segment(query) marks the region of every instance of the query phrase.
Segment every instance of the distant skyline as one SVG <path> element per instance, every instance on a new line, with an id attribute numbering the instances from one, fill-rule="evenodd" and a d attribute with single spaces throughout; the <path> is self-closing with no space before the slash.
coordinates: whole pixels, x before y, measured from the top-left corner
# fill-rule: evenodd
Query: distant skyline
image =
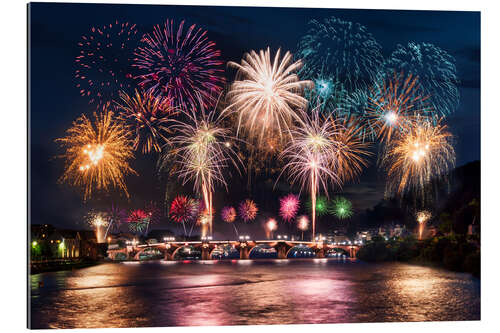
<path id="1" fill-rule="evenodd" d="M 381 45 L 383 56 L 388 56 L 398 44 L 405 45 L 409 42 L 430 42 L 444 49 L 455 58 L 460 81 L 459 90 L 461 95 L 459 108 L 445 120 L 455 138 L 455 146 L 458 166 L 480 159 L 480 16 L 479 12 L 387 10 L 310 9 L 247 7 L 212 7 L 153 5 L 113 5 L 33 3 L 30 7 L 30 25 L 31 92 L 30 135 L 31 223 L 47 223 L 67 228 L 84 228 L 81 218 L 89 208 L 104 208 L 112 202 L 126 203 L 115 194 L 83 204 L 79 193 L 65 185 L 58 185 L 57 180 L 62 172 L 62 161 L 53 157 L 61 153 L 53 139 L 63 136 L 65 131 L 80 114 L 93 111 L 87 100 L 79 95 L 74 76 L 74 60 L 78 53 L 78 40 L 94 26 L 101 26 L 117 20 L 136 23 L 140 34 L 150 32 L 155 24 L 162 24 L 168 17 L 178 23 L 185 18 L 187 24 L 196 24 L 207 30 L 209 38 L 214 41 L 221 52 L 224 61 L 240 61 L 245 52 L 267 48 L 296 51 L 298 41 L 307 31 L 309 20 L 333 16 L 365 25 Z M 129 176 L 127 180 L 132 199 L 126 207 L 137 208 L 151 200 L 164 203 L 164 183 L 158 181 L 154 156 L 143 156 L 137 152 L 138 159 L 131 163 L 141 176 Z M 384 174 L 376 168 L 376 159 L 372 157 L 370 166 L 355 184 L 348 184 L 338 193 L 352 200 L 354 212 L 359 212 L 371 207 L 382 199 L 384 192 Z M 270 182 L 264 177 L 253 180 L 259 183 L 252 192 L 252 197 L 261 208 L 262 215 L 278 217 L 277 204 L 280 196 L 292 191 L 283 179 L 273 188 L 275 178 Z M 221 206 L 228 204 L 236 205 L 250 195 L 246 189 L 246 175 L 231 182 L 228 194 L 223 187 L 217 188 L 214 201 L 216 212 L 214 230 L 232 234 L 232 228 L 219 219 Z M 192 192 L 191 185 L 185 185 L 180 191 L 188 194 Z M 302 207 L 309 198 L 302 192 Z M 227 79 L 232 80 L 231 71 L 227 71 Z M 159 228 L 168 228 L 169 224 L 162 224 Z"/>

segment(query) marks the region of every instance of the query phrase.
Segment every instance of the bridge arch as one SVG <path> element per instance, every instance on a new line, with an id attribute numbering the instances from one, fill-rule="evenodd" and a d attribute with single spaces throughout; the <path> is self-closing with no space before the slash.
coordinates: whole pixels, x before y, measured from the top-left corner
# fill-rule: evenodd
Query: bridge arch
<path id="1" fill-rule="evenodd" d="M 240 258 L 240 252 L 234 245 L 227 243 L 229 244 L 220 244 L 216 245 L 213 249 L 212 248 L 209 254 L 209 259 L 236 259 Z M 222 252 L 226 256 L 223 258 L 214 258 L 214 253 L 216 256 L 218 252 Z"/>
<path id="2" fill-rule="evenodd" d="M 257 253 L 254 251 L 258 251 L 262 250 L 266 252 L 263 253 L 274 254 L 276 254 L 268 257 L 261 257 L 262 259 L 269 258 L 269 259 L 278 258 L 278 253 L 277 249 L 273 246 L 263 243 L 265 244 L 257 244 L 249 249 L 248 254 L 248 258 L 251 259 L 260 259 L 258 258 L 252 258 L 252 254 L 253 254 Z"/>
<path id="3" fill-rule="evenodd" d="M 171 256 L 172 260 L 183 260 L 181 259 L 196 260 L 201 259 L 201 252 L 197 246 L 191 245 L 184 245 L 177 247 L 173 252 Z M 176 256 L 180 256 L 179 255 L 184 252 L 186 252 L 186 258 L 176 258 Z M 186 250 L 189 249 L 189 251 Z M 195 254 L 200 254 L 198 255 Z"/>
<path id="4" fill-rule="evenodd" d="M 165 256 L 166 249 L 162 247 L 154 246 L 146 246 L 138 251 L 134 256 L 135 261 L 136 260 L 140 260 L 159 259 L 164 258 Z M 148 256 L 144 259 L 142 259 L 141 256 L 145 256 L 143 255 Z"/>
<path id="5" fill-rule="evenodd" d="M 306 245 L 300 244 L 299 244 L 290 248 L 286 253 L 286 258 L 292 258 L 291 254 L 293 253 L 291 252 L 298 251 L 307 252 L 311 254 L 311 255 L 304 253 L 304 256 L 298 257 L 301 258 L 307 258 L 316 257 L 316 254 L 314 250 L 310 247 Z M 297 257 L 295 256 L 294 256 L 295 258 Z"/>

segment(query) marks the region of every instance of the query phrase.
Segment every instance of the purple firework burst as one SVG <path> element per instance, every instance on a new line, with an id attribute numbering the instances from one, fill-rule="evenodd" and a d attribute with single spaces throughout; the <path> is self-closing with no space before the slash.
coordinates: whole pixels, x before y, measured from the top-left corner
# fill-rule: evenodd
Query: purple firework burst
<path id="1" fill-rule="evenodd" d="M 153 92 L 157 96 L 167 96 L 174 100 L 175 105 L 180 106 L 184 109 L 196 108 L 199 100 L 196 96 L 200 96 L 205 108 L 215 105 L 216 99 L 222 90 L 225 80 L 223 76 L 223 63 L 220 59 L 220 50 L 215 48 L 215 43 L 209 40 L 205 31 L 194 24 L 184 31 L 184 21 L 175 29 L 174 20 L 168 20 L 162 25 L 156 25 L 152 33 L 145 34 L 141 40 L 141 44 L 135 51 L 134 66 L 141 72 L 136 78 L 140 80 L 139 85 L 145 90 Z"/>
<path id="2" fill-rule="evenodd" d="M 133 84 L 133 75 L 131 72 L 131 62 L 134 56 L 133 51 L 139 41 L 139 37 L 137 33 L 136 25 L 125 22 L 114 21 L 116 22 L 99 27 L 92 27 L 89 33 L 82 36 L 81 40 L 78 44 L 80 50 L 78 55 L 75 59 L 76 70 L 74 75 L 77 82 L 76 86 L 79 90 L 80 96 L 85 96 L 89 98 L 89 103 L 95 103 L 101 105 L 110 102 L 113 98 L 117 96 L 119 91 L 124 91 L 129 92 Z"/>
<path id="3" fill-rule="evenodd" d="M 240 217 L 246 222 L 255 219 L 255 218 L 257 214 L 258 210 L 257 206 L 253 200 L 248 199 L 242 202 L 241 202 L 238 209 Z"/>
<path id="4" fill-rule="evenodd" d="M 221 212 L 221 216 L 224 221 L 228 223 L 231 223 L 235 221 L 237 214 L 235 207 L 227 206 L 223 208 Z"/>

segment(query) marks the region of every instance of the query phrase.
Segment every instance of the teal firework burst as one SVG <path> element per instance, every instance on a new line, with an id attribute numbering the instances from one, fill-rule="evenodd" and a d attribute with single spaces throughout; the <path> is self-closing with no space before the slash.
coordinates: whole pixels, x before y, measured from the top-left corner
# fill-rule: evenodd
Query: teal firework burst
<path id="1" fill-rule="evenodd" d="M 368 88 L 383 67 L 383 58 L 381 52 L 381 46 L 367 30 L 365 26 L 333 17 L 329 17 L 322 21 L 314 20 L 309 21 L 309 32 L 299 40 L 297 56 L 303 60 L 304 66 L 300 73 L 302 79 L 308 79 L 313 80 L 321 74 L 333 77 L 335 81 L 342 83 L 349 93 L 360 88 Z"/>
<path id="2" fill-rule="evenodd" d="M 457 109 L 460 97 L 457 85 L 459 81 L 454 57 L 444 50 L 430 43 L 415 43 L 411 42 L 406 46 L 398 45 L 386 62 L 385 67 L 386 73 L 401 72 L 417 76 L 420 84 L 423 90 L 421 95 L 429 96 L 429 101 L 437 113 L 442 116 L 446 116 L 453 112 Z"/>

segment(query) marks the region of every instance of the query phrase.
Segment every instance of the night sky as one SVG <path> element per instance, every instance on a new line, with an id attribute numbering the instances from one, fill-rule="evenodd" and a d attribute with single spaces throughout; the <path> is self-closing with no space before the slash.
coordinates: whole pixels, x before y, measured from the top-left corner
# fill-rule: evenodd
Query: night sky
<path id="1" fill-rule="evenodd" d="M 75 119 L 83 113 L 90 114 L 94 109 L 85 97 L 80 97 L 74 77 L 75 66 L 74 61 L 79 51 L 77 44 L 83 34 L 87 34 L 92 26 L 101 26 L 118 20 L 136 23 L 140 34 L 150 32 L 155 24 L 162 24 L 167 18 L 174 19 L 177 25 L 183 18 L 187 24 L 195 23 L 208 31 L 209 38 L 221 49 L 223 61 L 240 61 L 246 51 L 264 49 L 269 45 L 273 51 L 280 47 L 293 53 L 301 36 L 307 32 L 307 23 L 311 20 L 333 16 L 365 25 L 381 45 L 384 56 L 389 56 L 398 43 L 404 45 L 411 41 L 432 43 L 444 49 L 456 59 L 461 98 L 458 110 L 446 120 L 454 136 L 458 167 L 480 158 L 480 14 L 475 12 L 356 10 L 231 7 L 161 6 L 150 5 L 35 4 L 30 5 L 30 70 L 30 132 L 31 223 L 50 223 L 60 227 L 81 229 L 85 227 L 82 217 L 90 208 L 103 209 L 114 202 L 129 208 L 140 208 L 148 201 L 164 202 L 164 181 L 159 180 L 155 166 L 157 158 L 136 153 L 137 159 L 130 164 L 141 175 L 126 178 L 131 198 L 129 202 L 115 193 L 98 196 L 84 204 L 78 190 L 56 183 L 63 170 L 63 161 L 54 157 L 62 152 L 54 142 L 56 138 L 62 137 Z M 261 208 L 260 218 L 252 223 L 258 226 L 268 215 L 277 217 L 278 197 L 291 190 L 285 182 L 279 182 L 273 191 L 274 179 L 257 178 L 250 194 L 246 186 L 246 174 L 229 181 L 228 193 L 220 186 L 214 196 L 216 215 L 214 222 L 215 237 L 230 237 L 233 229 L 219 219 L 220 208 L 227 204 L 237 205 L 241 200 L 251 196 Z M 371 207 L 382 199 L 384 190 L 384 174 L 374 166 L 376 160 L 372 158 L 371 165 L 356 184 L 346 184 L 340 193 L 352 201 L 354 210 L 358 212 Z M 180 193 L 191 194 L 192 185 L 182 187 L 174 184 Z M 254 234 L 263 229 L 246 226 L 248 232 Z M 158 228 L 169 228 L 164 221 Z M 301 193 L 302 202 L 306 199 L 305 193 Z"/>

